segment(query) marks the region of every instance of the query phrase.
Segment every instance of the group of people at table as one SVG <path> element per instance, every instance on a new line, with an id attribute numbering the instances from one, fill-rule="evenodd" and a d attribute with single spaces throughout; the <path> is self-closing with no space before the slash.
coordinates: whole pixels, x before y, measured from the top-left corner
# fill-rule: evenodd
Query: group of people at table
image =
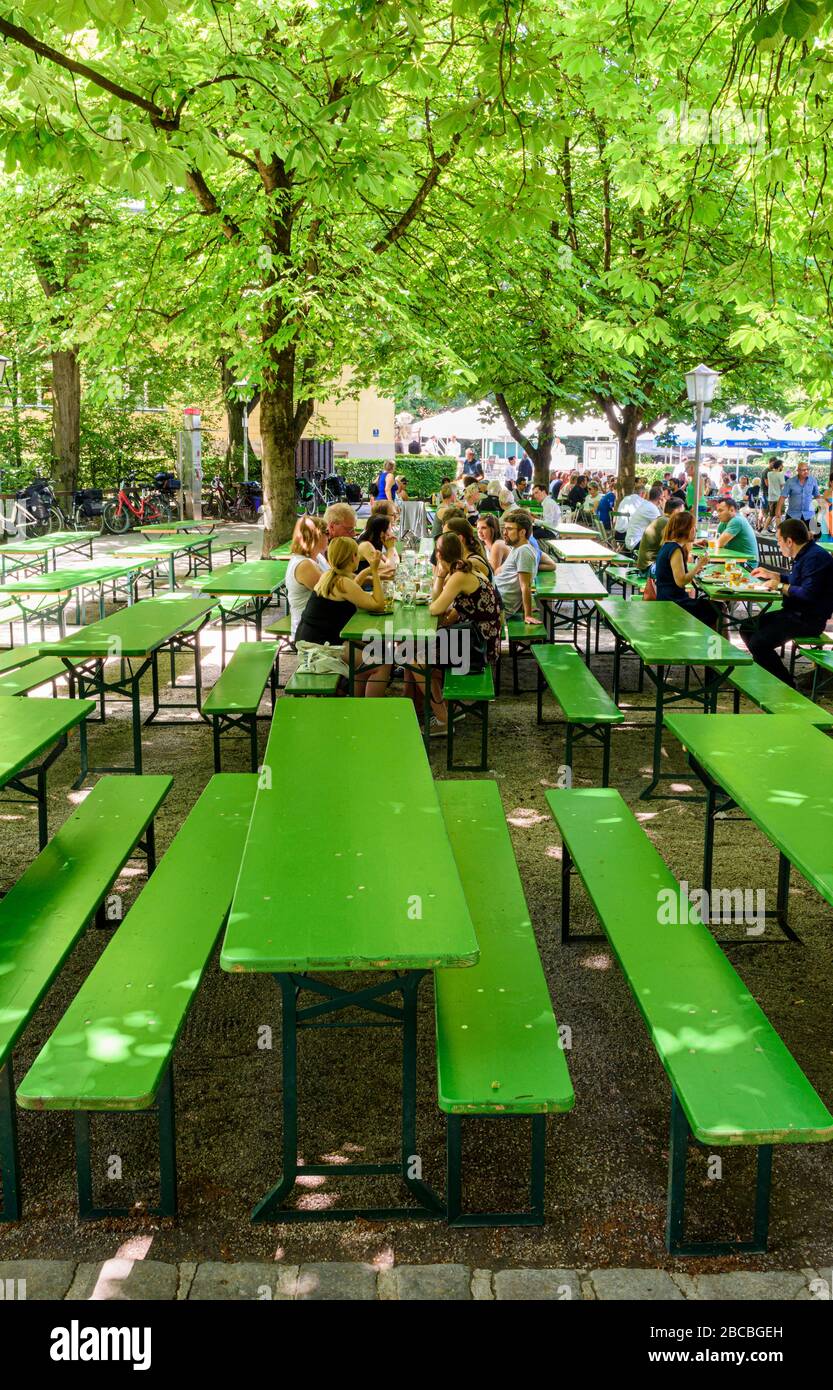
<path id="1" fill-rule="evenodd" d="M 818 544 L 803 519 L 788 515 L 777 522 L 777 541 L 785 566 L 777 570 L 759 566 L 757 534 L 732 495 L 720 496 L 716 509 L 717 532 L 710 549 L 696 556 L 696 520 L 673 478 L 646 488 L 638 481 L 634 494 L 616 505 L 608 480 L 591 480 L 581 475 L 559 481 L 569 507 L 584 505 L 574 489 L 605 499 L 611 493 L 610 523 L 626 555 L 653 580 L 652 598 L 676 603 L 712 628 L 723 628 L 726 607 L 691 587 L 717 553 L 753 566 L 751 574 L 779 600 L 774 608 L 740 624 L 740 634 L 757 662 L 789 685 L 794 680 L 776 653 L 787 639 L 820 635 L 833 614 L 833 556 Z M 555 564 L 535 535 L 539 523 L 499 484 L 472 477 L 457 483 L 445 479 L 435 500 L 433 578 L 427 611 L 442 624 L 463 624 L 478 629 L 486 661 L 493 666 L 498 656 L 504 617 L 533 625 L 541 621 L 534 607 L 534 576 Z M 306 669 L 333 671 L 348 678 L 348 655 L 340 633 L 357 610 L 382 615 L 389 601 L 382 585 L 393 578 L 398 562 L 395 496 L 376 499 L 360 533 L 356 512 L 346 503 L 334 503 L 322 517 L 301 517 L 296 524 L 285 581 L 291 617 L 291 637 Z M 355 694 L 375 698 L 385 695 L 393 669 L 389 665 L 358 669 L 354 686 Z M 434 668 L 431 677 L 432 731 L 439 735 L 447 729 L 447 712 L 442 696 L 443 669 Z M 561 522 L 561 506 L 550 490 L 535 486 L 531 493 L 541 507 L 542 536 Z M 406 671 L 406 693 L 422 713 L 425 675 L 419 667 Z"/>

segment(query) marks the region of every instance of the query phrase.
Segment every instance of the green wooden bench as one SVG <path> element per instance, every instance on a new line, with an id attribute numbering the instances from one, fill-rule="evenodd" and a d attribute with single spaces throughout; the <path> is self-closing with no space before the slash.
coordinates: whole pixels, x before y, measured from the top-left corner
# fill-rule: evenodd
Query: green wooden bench
<path id="1" fill-rule="evenodd" d="M 211 778 L 149 880 L 19 1086 L 16 1099 L 23 1109 L 74 1111 L 80 1219 L 130 1215 L 132 1206 L 98 1206 L 94 1204 L 90 1132 L 90 1112 L 145 1112 L 155 1107 L 159 1122 L 160 1199 L 157 1207 L 146 1209 L 155 1216 L 174 1216 L 177 1204 L 172 1062 L 176 1043 L 229 910 L 253 806 L 257 780 L 254 774 L 218 774 Z"/>
<path id="2" fill-rule="evenodd" d="M 332 697 L 338 694 L 341 678 L 336 672 L 318 672 L 297 670 L 285 685 L 285 695 L 292 696 Z"/>
<path id="3" fill-rule="evenodd" d="M 611 735 L 612 726 L 623 721 L 624 715 L 588 668 L 577 650 L 570 644 L 536 645 L 532 652 L 538 665 L 537 722 L 543 724 L 543 691 L 547 686 L 564 713 L 566 723 L 565 748 L 565 763 L 572 779 L 573 743 L 583 738 L 590 738 L 602 745 L 603 753 L 602 786 L 607 786 L 609 778 Z"/>
<path id="4" fill-rule="evenodd" d="M 796 661 L 799 656 L 808 657 L 808 651 L 833 647 L 833 634 L 826 631 L 815 637 L 793 639 L 790 656 L 790 674 L 794 677 Z M 773 611 L 772 607 L 767 611 Z"/>
<path id="5" fill-rule="evenodd" d="M 268 635 L 275 637 L 277 644 L 276 675 L 276 684 L 278 690 L 284 688 L 280 678 L 280 659 L 288 651 L 295 652 L 294 644 L 291 639 L 291 614 L 288 610 L 282 617 L 264 629 L 264 636 Z"/>
<path id="6" fill-rule="evenodd" d="M 173 784 L 170 776 L 104 777 L 65 821 L 38 856 L 0 902 L 0 1171 L 3 1199 L 0 1221 L 19 1220 L 21 1205 L 18 1171 L 12 1067 L 13 1049 L 87 923 L 102 912 L 103 902 L 126 862 L 139 847 L 147 856 L 149 874 L 155 863 L 153 817 Z"/>
<path id="7" fill-rule="evenodd" d="M 619 794 L 614 789 L 548 790 L 546 797 L 562 837 L 562 940 L 569 940 L 571 871 L 574 863 L 632 992 L 672 1086 L 671 1124 L 666 1242 L 670 1253 L 698 1255 L 766 1251 L 772 1155 L 774 1143 L 820 1143 L 833 1139 L 833 1118 L 695 910 L 689 903 L 683 913 L 681 888 Z M 758 1158 L 753 1237 L 750 1241 L 686 1242 L 684 1235 L 686 1162 L 690 1137 L 708 1149 L 743 1145 L 756 1146 Z"/>
<path id="8" fill-rule="evenodd" d="M 812 699 L 815 700 L 817 696 L 827 689 L 833 680 L 833 651 L 826 647 L 809 648 L 803 653 L 813 664 L 815 668 L 812 690 Z"/>
<path id="9" fill-rule="evenodd" d="M 14 670 L 40 658 L 40 649 L 38 645 L 29 645 L 10 649 L 0 652 L 0 673 L 4 673 Z"/>
<path id="10" fill-rule="evenodd" d="M 269 685 L 273 711 L 275 700 L 274 667 L 276 651 L 270 643 L 239 643 L 228 666 L 223 672 L 203 703 L 203 712 L 211 718 L 215 773 L 221 770 L 221 735 L 229 730 L 239 728 L 248 731 L 250 739 L 251 771 L 256 772 L 258 764 L 257 731 L 258 708 L 267 685 Z"/>
<path id="11" fill-rule="evenodd" d="M 506 620 L 505 626 L 512 666 L 513 694 L 519 694 L 519 658 L 528 657 L 535 643 L 549 641 L 549 635 L 545 624 L 539 622 L 535 625 L 526 624 L 523 619 Z"/>
<path id="12" fill-rule="evenodd" d="M 485 780 L 437 782 L 439 800 L 481 952 L 478 964 L 466 969 L 436 969 L 435 984 L 438 1101 L 447 1123 L 447 1213 L 450 1226 L 541 1225 L 544 1219 L 546 1115 L 572 1109 L 574 1093 L 509 836 L 497 783 Z M 462 1211 L 461 1119 L 470 1115 L 501 1117 L 532 1116 L 532 1147 L 529 1209 L 508 1213 Z"/>
<path id="13" fill-rule="evenodd" d="M 486 771 L 488 758 L 488 731 L 489 705 L 495 698 L 495 684 L 492 669 L 486 666 L 482 672 L 462 674 L 450 669 L 445 672 L 443 687 L 443 696 L 448 708 L 447 770 L 470 771 Z M 466 716 L 472 715 L 479 720 L 481 729 L 481 755 L 479 764 L 454 766 L 455 721 L 462 714 Z"/>
<path id="14" fill-rule="evenodd" d="M 749 666 L 735 667 L 729 676 L 729 683 L 734 689 L 733 707 L 735 713 L 739 713 L 741 694 L 746 695 L 751 701 L 768 714 L 788 714 L 803 718 L 820 728 L 833 728 L 833 714 L 823 709 L 805 696 L 757 664 Z"/>
<path id="15" fill-rule="evenodd" d="M 44 657 L 26 663 L 19 668 L 0 674 L 0 695 L 12 696 L 24 695 L 44 684 L 52 682 L 53 694 L 57 696 L 57 681 L 68 681 L 68 672 L 62 661 L 53 657 Z M 70 681 L 70 694 L 74 693 L 72 687 L 74 682 Z"/>

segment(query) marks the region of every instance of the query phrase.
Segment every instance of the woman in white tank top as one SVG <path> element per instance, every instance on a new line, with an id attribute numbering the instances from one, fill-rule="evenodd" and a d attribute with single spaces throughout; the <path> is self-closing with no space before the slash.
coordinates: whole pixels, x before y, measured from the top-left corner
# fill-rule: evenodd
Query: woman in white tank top
<path id="1" fill-rule="evenodd" d="M 298 625 L 311 593 L 322 574 L 327 568 L 326 552 L 328 541 L 325 523 L 323 517 L 302 516 L 297 522 L 293 533 L 290 556 L 285 579 L 285 584 L 291 619 L 291 637 L 294 641 Z"/>

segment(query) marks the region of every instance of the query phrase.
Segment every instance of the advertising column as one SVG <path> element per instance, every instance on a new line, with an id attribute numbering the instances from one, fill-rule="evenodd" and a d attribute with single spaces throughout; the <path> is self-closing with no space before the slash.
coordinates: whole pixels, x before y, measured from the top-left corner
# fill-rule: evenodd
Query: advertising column
<path id="1" fill-rule="evenodd" d="M 202 520 L 202 469 L 201 446 L 201 412 L 199 407 L 185 407 L 183 414 L 183 427 L 180 440 L 180 466 L 185 516 L 197 520 Z"/>

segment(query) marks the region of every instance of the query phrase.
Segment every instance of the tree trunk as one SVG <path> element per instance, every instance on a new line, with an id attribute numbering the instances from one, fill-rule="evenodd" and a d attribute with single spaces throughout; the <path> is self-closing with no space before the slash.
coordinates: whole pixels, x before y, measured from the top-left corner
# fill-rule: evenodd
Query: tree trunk
<path id="1" fill-rule="evenodd" d="M 52 426 L 53 480 L 57 494 L 73 492 L 78 484 L 80 453 L 80 416 L 81 394 L 80 370 L 77 352 L 73 348 L 52 351 Z M 59 502 L 66 508 L 70 498 L 59 495 Z"/>
<path id="2" fill-rule="evenodd" d="M 554 433 L 555 406 L 551 398 L 547 398 L 542 405 L 541 417 L 539 427 L 537 449 L 531 454 L 534 464 L 534 483 L 546 489 L 549 489 Z"/>
<path id="3" fill-rule="evenodd" d="M 632 494 L 634 490 L 636 473 L 636 437 L 625 429 L 619 436 L 620 443 L 618 481 L 620 492 L 620 497 Z"/>
<path id="4" fill-rule="evenodd" d="M 264 518 L 263 557 L 267 556 L 272 548 L 291 536 L 296 521 L 295 456 L 296 441 L 292 389 L 281 374 L 268 382 L 264 381 L 260 402 L 260 424 L 262 447 L 262 477 Z"/>

